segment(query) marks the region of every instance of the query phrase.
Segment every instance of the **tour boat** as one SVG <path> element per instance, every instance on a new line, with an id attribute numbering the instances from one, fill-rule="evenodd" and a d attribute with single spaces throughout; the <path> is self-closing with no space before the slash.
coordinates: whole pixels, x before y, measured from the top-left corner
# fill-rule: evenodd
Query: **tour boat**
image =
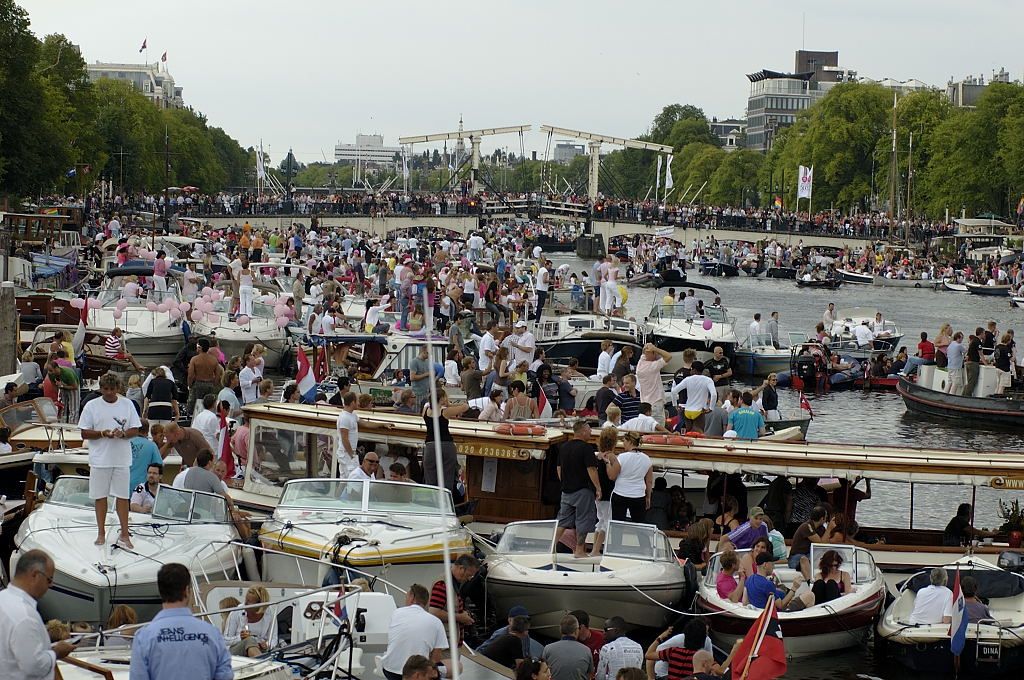
<path id="1" fill-rule="evenodd" d="M 582 609 L 588 612 L 595 627 L 611 616 L 621 616 L 628 624 L 638 626 L 658 626 L 676 616 L 670 610 L 682 608 L 686 592 L 685 570 L 679 563 L 665 534 L 652 525 L 613 521 L 609 523 L 603 554 L 594 557 L 574 558 L 571 552 L 559 552 L 554 541 L 556 521 L 513 522 L 506 526 L 493 550 L 486 547 L 486 588 L 498 611 L 506 611 L 514 605 L 524 605 L 530 613 L 532 627 L 556 626 L 566 611 Z"/>
<path id="2" fill-rule="evenodd" d="M 842 557 L 841 569 L 849 575 L 853 588 L 836 599 L 793 612 L 779 609 L 778 616 L 787 655 L 797 657 L 840 650 L 863 643 L 885 601 L 886 583 L 870 552 L 862 547 L 838 544 L 812 544 L 809 559 L 815 573 L 821 556 L 827 551 L 834 550 Z M 720 553 L 711 557 L 706 574 L 699 582 L 696 605 L 698 611 L 705 614 L 712 636 L 721 648 L 729 649 L 734 642 L 745 635 L 763 610 L 748 604 L 734 603 L 718 594 L 716 582 L 721 570 Z M 790 587 L 799 571 L 777 564 L 773 572 L 782 585 Z"/>
<path id="3" fill-rule="evenodd" d="M 450 492 L 428 486 L 388 481 L 316 478 L 285 481 L 277 507 L 261 528 L 259 539 L 264 547 L 277 549 L 284 554 L 267 556 L 264 562 L 264 577 L 292 583 L 301 576 L 295 572 L 309 564 L 291 559 L 291 555 L 328 559 L 340 569 L 353 569 L 370 577 L 385 575 L 397 583 L 432 583 L 443 576 L 443 550 L 445 543 L 456 554 L 472 550 L 472 541 L 456 515 Z M 302 573 L 301 578 L 312 580 L 324 574 Z"/>
<path id="4" fill-rule="evenodd" d="M 947 420 L 968 421 L 974 425 L 1019 426 L 1024 423 L 1024 400 L 1019 392 L 1002 393 L 999 382 L 1001 372 L 993 366 L 981 365 L 976 386 L 973 395 L 948 394 L 949 380 L 948 370 L 932 365 L 920 366 L 915 380 L 901 376 L 895 389 L 903 399 L 908 411 L 918 414 Z"/>
<path id="5" fill-rule="evenodd" d="M 971 677 L 1018 673 L 1024 670 L 1024 639 L 1020 632 L 1024 625 L 1024 575 L 1004 570 L 990 563 L 969 555 L 944 565 L 947 573 L 947 587 L 953 589 L 957 575 L 962 580 L 969 575 L 978 582 L 978 597 L 985 601 L 992 617 L 967 625 L 965 645 L 959 657 L 959 670 L 964 676 Z M 932 676 L 950 673 L 956 665 L 950 648 L 951 636 L 949 623 L 922 624 L 910 622 L 917 593 L 930 584 L 930 569 L 914 574 L 901 585 L 894 601 L 887 607 L 876 628 L 876 645 L 884 654 L 916 672 Z M 1018 562 L 1020 556 L 1011 552 Z"/>
<path id="6" fill-rule="evenodd" d="M 161 601 L 157 588 L 157 572 L 164 563 L 177 562 L 228 578 L 241 578 L 242 545 L 233 543 L 238 537 L 223 496 L 160 486 L 152 514 L 130 513 L 133 549 L 124 549 L 114 544 L 120 531 L 112 500 L 108 504 L 105 545 L 96 547 L 96 521 L 93 503 L 89 498 L 87 477 L 66 475 L 56 479 L 46 500 L 30 511 L 15 536 L 11 564 L 12 573 L 21 554 L 32 549 L 41 549 L 57 557 L 54 582 L 38 605 L 43 618 L 104 623 L 115 605 L 124 604 L 135 609 L 141 620 L 148 620 L 160 609 Z"/>
<path id="7" fill-rule="evenodd" d="M 159 304 L 168 303 L 176 308 L 181 302 L 176 273 L 172 270 L 168 271 L 166 292 L 149 290 L 147 300 L 140 297 L 143 291 L 139 280 L 153 277 L 153 267 L 121 267 L 108 270 L 104 273 L 105 281 L 97 297 L 100 307 L 91 309 L 89 325 L 99 328 L 112 328 L 116 326 L 123 329 L 126 348 L 142 366 L 151 367 L 170 364 L 181 349 L 184 342 L 180 321 L 172 317 L 170 313 L 156 309 L 149 309 L 150 303 Z"/>

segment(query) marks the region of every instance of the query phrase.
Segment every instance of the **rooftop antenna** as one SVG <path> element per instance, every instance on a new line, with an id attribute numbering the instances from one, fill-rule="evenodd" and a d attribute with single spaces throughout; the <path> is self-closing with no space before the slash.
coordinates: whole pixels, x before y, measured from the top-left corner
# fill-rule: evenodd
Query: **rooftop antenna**
<path id="1" fill-rule="evenodd" d="M 805 48 L 805 33 L 806 13 L 802 11 L 802 35 L 801 37 L 802 41 L 802 45 L 801 49 L 804 50 Z"/>

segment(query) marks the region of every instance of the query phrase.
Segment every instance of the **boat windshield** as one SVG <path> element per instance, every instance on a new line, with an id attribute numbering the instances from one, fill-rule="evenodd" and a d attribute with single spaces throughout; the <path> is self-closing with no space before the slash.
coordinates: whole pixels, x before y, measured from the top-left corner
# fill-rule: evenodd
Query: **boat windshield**
<path id="1" fill-rule="evenodd" d="M 276 318 L 273 311 L 273 305 L 269 305 L 262 301 L 262 297 L 258 296 L 253 300 L 251 317 L 268 319 L 272 319 Z M 213 302 L 215 313 L 225 315 L 225 320 L 232 311 L 232 300 L 229 296 Z"/>
<path id="2" fill-rule="evenodd" d="M 609 523 L 604 553 L 608 557 L 621 557 L 659 561 L 670 561 L 672 557 L 671 546 L 665 534 L 652 525 L 647 525 L 613 521 Z M 497 552 L 504 554 L 528 554 L 551 553 L 556 529 L 556 521 L 515 522 L 507 525 L 497 545 Z"/>
<path id="3" fill-rule="evenodd" d="M 55 481 L 47 500 L 48 503 L 56 503 L 83 508 L 93 508 L 94 504 L 89 497 L 89 478 L 73 476 L 62 476 Z"/>
<path id="4" fill-rule="evenodd" d="M 288 507 L 336 511 L 378 512 L 389 514 L 437 514 L 441 502 L 445 510 L 445 515 L 455 516 L 454 508 L 450 493 L 441 491 L 431 486 L 395 482 L 368 480 L 337 480 L 305 479 L 289 481 L 285 484 L 279 507 Z"/>
<path id="5" fill-rule="evenodd" d="M 556 521 L 518 522 L 511 523 L 505 527 L 497 546 L 497 552 L 504 554 L 523 554 L 550 553 L 556 528 Z"/>
<path id="6" fill-rule="evenodd" d="M 17 434 L 23 430 L 34 426 L 52 423 L 56 423 L 58 419 L 58 411 L 52 400 L 45 398 L 38 398 L 30 401 L 17 403 L 0 411 L 0 425 L 10 429 L 12 434 Z"/>
<path id="7" fill-rule="evenodd" d="M 165 485 L 160 485 L 154 504 L 152 514 L 154 518 L 159 518 L 186 523 L 223 523 L 229 520 L 225 499 L 219 495 L 202 492 L 180 489 Z"/>
<path id="8" fill-rule="evenodd" d="M 744 344 L 749 347 L 753 348 L 760 347 L 765 347 L 774 348 L 772 337 L 770 334 L 755 334 L 750 336 Z"/>
<path id="9" fill-rule="evenodd" d="M 172 302 L 179 302 L 179 297 L 177 289 L 168 279 L 168 291 L 149 290 L 145 299 L 139 297 L 137 290 L 133 296 L 125 295 L 123 287 L 108 287 L 100 291 L 97 297 L 102 307 L 111 309 L 115 308 L 119 300 L 123 298 L 131 305 L 144 305 L 148 302 L 160 303 L 165 301 Z"/>
<path id="10" fill-rule="evenodd" d="M 671 304 L 667 305 L 657 304 L 652 307 L 649 317 L 652 319 L 683 319 L 697 321 L 703 319 L 709 319 L 714 323 L 719 323 L 728 324 L 732 322 L 729 318 L 725 309 L 721 307 L 704 306 L 704 317 L 691 315 L 687 315 L 682 304 Z"/>

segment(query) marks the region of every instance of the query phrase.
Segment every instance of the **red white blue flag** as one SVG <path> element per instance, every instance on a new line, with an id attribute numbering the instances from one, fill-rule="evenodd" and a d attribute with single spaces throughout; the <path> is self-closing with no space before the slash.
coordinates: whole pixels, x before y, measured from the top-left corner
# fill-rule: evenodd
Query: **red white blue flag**
<path id="1" fill-rule="evenodd" d="M 307 356 L 302 347 L 297 348 L 297 360 L 298 368 L 296 374 L 296 381 L 298 390 L 304 402 L 309 403 L 315 403 L 317 382 Z"/>
<path id="2" fill-rule="evenodd" d="M 959 568 L 957 568 L 952 591 L 952 619 L 950 627 L 950 646 L 952 654 L 957 658 L 961 653 L 965 645 L 968 622 L 965 599 L 960 586 Z"/>

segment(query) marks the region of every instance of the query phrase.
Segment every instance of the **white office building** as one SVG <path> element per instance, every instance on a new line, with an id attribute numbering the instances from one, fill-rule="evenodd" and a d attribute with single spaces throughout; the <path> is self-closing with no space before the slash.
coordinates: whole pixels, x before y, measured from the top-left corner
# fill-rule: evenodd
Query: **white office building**
<path id="1" fill-rule="evenodd" d="M 346 144 L 338 143 L 335 147 L 335 162 L 357 163 L 363 165 L 392 165 L 395 161 L 396 153 L 400 157 L 403 150 L 399 147 L 384 146 L 383 135 L 371 135 L 357 134 L 355 144 Z"/>

